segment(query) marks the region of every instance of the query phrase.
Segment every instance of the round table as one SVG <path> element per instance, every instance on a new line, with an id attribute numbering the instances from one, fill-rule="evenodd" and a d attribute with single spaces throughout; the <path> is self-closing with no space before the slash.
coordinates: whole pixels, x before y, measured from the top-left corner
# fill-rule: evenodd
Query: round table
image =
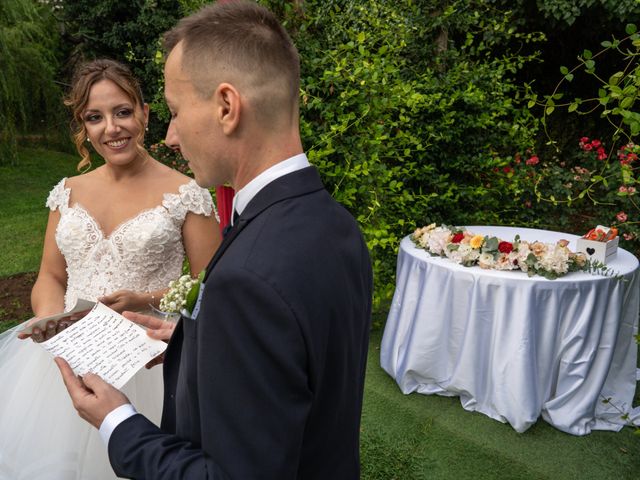
<path id="1" fill-rule="evenodd" d="M 464 408 L 510 424 L 520 433 L 529 428 L 540 416 L 560 430 L 577 435 L 587 434 L 594 429 L 618 431 L 625 424 L 619 409 L 640 421 L 640 409 L 632 409 L 636 380 L 637 345 L 634 338 L 637 333 L 640 292 L 638 259 L 622 248 L 608 265 L 622 279 L 576 271 L 552 281 L 518 271 L 501 271 L 462 266 L 446 258 L 432 257 L 406 237 L 401 242 L 398 258 L 396 288 L 381 344 L 381 366 L 396 380 L 402 392 L 459 396 Z M 576 236 L 563 233 L 513 227 L 469 226 L 468 231 L 512 241 L 517 233 L 522 240 L 553 243 L 561 239 L 570 240 L 569 247 L 574 252 Z"/>

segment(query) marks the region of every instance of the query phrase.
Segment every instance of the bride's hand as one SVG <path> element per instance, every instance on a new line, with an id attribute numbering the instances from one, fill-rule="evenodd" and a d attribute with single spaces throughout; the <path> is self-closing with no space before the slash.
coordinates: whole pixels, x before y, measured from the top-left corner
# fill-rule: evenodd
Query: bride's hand
<path id="1" fill-rule="evenodd" d="M 76 314 L 61 318 L 57 321 L 48 321 L 44 330 L 38 327 L 33 328 L 32 333 L 21 332 L 16 336 L 20 339 L 24 339 L 31 338 L 34 342 L 39 343 L 48 340 L 58 333 L 67 328 L 83 316 L 87 312 L 81 312 L 80 314 Z M 29 321 L 26 327 L 30 326 L 37 322 L 41 318 L 35 317 Z"/>
<path id="2" fill-rule="evenodd" d="M 119 290 L 117 291 L 99 298 L 99 301 L 117 312 L 121 313 L 125 310 L 139 311 L 148 308 L 148 300 L 147 295 L 127 290 Z"/>

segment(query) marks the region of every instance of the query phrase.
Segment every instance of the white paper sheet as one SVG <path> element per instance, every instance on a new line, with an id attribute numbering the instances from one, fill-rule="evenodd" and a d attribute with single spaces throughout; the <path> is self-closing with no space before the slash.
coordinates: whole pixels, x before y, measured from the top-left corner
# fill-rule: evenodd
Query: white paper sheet
<path id="1" fill-rule="evenodd" d="M 167 343 L 149 338 L 144 329 L 101 303 L 97 303 L 85 317 L 45 342 L 39 344 L 53 355 L 62 357 L 67 361 L 76 374 L 81 376 L 89 372 L 99 375 L 107 382 L 119 389 L 141 368 L 152 359 L 164 352 Z"/>

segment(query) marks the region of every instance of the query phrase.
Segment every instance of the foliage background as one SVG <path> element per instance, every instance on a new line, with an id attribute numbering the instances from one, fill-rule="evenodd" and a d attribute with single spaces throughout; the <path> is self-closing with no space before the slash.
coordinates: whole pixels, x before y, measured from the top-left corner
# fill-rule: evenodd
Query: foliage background
<path id="1" fill-rule="evenodd" d="M 598 222 L 611 223 L 626 199 L 606 190 L 598 192 L 610 205 L 592 204 L 586 195 L 569 204 L 543 201 L 566 193 L 575 167 L 593 162 L 577 147 L 579 137 L 599 138 L 614 151 L 611 126 L 596 113 L 578 116 L 560 108 L 544 121 L 549 138 L 543 132 L 544 107 L 528 106 L 533 91 L 543 100 L 563 77 L 559 67 L 574 65 L 585 48 L 596 51 L 603 40 L 624 34 L 626 22 L 640 17 L 640 2 L 633 0 L 445 0 L 261 0 L 282 19 L 302 54 L 301 131 L 310 160 L 318 167 L 331 193 L 357 217 L 372 253 L 376 278 L 376 306 L 383 310 L 393 293 L 395 261 L 399 240 L 417 227 L 429 223 L 519 225 L 583 233 Z M 182 16 L 209 2 L 201 0 L 41 0 L 5 0 L 0 9 L 0 97 L 1 162 L 15 161 L 15 144 L 44 130 L 67 136 L 66 116 L 60 98 L 78 61 L 105 56 L 128 62 L 140 79 L 155 116 L 147 143 L 157 143 L 163 136 L 167 114 L 163 100 L 159 36 Z M 595 96 L 601 86 L 597 79 L 587 78 L 563 86 L 566 98 Z M 605 79 L 619 69 L 619 58 L 602 59 L 597 66 Z M 637 240 L 624 241 L 622 246 L 637 252 Z M 161 146 L 157 150 L 168 163 L 175 161 Z"/>

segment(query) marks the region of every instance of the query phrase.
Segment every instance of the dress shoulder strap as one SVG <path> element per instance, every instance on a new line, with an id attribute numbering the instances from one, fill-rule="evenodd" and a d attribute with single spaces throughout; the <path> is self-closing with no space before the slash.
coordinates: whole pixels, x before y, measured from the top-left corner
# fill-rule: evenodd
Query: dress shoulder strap
<path id="1" fill-rule="evenodd" d="M 47 200 L 45 205 L 52 211 L 59 209 L 61 211 L 69 207 L 69 202 L 71 189 L 65 187 L 65 183 L 67 178 L 65 177 L 57 184 L 53 188 L 49 193 Z"/>
<path id="2" fill-rule="evenodd" d="M 180 186 L 178 194 L 165 194 L 163 204 L 174 218 L 178 220 L 183 221 L 189 211 L 199 215 L 209 216 L 213 213 L 218 220 L 218 213 L 213 202 L 211 194 L 208 190 L 198 186 L 194 180 Z"/>

